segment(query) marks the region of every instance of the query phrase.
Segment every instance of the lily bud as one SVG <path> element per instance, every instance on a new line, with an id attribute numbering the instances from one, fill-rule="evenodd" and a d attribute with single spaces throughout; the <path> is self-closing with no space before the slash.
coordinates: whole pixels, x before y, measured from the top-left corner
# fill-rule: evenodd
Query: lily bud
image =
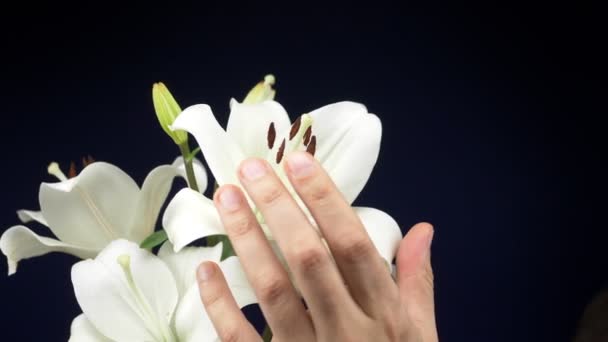
<path id="1" fill-rule="evenodd" d="M 161 82 L 154 84 L 152 92 L 153 102 L 157 117 L 162 128 L 174 141 L 178 146 L 187 142 L 188 136 L 185 131 L 173 131 L 169 128 L 177 117 L 182 111 L 180 107 L 166 86 Z"/>
<path id="2" fill-rule="evenodd" d="M 253 104 L 262 102 L 268 100 L 273 100 L 276 92 L 272 87 L 275 83 L 275 78 L 271 73 L 265 76 L 263 81 L 259 82 L 256 86 L 251 89 L 243 101 L 244 104 Z"/>

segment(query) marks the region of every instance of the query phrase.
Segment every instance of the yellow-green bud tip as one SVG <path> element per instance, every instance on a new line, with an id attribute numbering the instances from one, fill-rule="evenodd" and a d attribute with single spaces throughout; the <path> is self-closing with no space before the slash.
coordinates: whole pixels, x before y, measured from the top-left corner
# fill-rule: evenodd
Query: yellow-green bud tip
<path id="1" fill-rule="evenodd" d="M 153 83 L 152 93 L 154 108 L 161 127 L 174 141 L 178 145 L 186 143 L 188 137 L 186 132 L 182 131 L 173 131 L 169 128 L 173 123 L 182 110 L 166 86 L 161 82 Z"/>

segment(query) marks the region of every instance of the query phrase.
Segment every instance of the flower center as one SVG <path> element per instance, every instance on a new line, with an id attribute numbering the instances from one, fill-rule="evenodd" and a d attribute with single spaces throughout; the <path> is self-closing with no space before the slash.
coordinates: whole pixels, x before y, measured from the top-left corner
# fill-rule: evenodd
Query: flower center
<path id="1" fill-rule="evenodd" d="M 313 118 L 308 114 L 303 114 L 292 124 L 288 138 L 283 138 L 274 158 L 275 164 L 280 164 L 286 152 L 290 152 L 298 150 L 305 150 L 314 156 L 316 149 L 316 136 L 312 135 L 312 128 Z M 274 148 L 276 137 L 276 132 L 274 122 L 271 122 L 268 129 L 267 138 L 267 145 L 270 151 Z"/>
<path id="2" fill-rule="evenodd" d="M 307 209 L 299 198 L 288 180 L 283 170 L 279 165 L 283 160 L 286 153 L 297 151 L 305 151 L 314 156 L 316 149 L 316 136 L 313 135 L 312 128 L 313 118 L 308 114 L 302 114 L 292 125 L 288 137 L 283 138 L 279 146 L 274 151 L 276 140 L 276 131 L 274 122 L 270 123 L 267 134 L 267 146 L 270 152 L 268 160 L 279 177 L 289 192 L 306 214 L 309 214 Z M 262 227 L 268 239 L 272 239 L 272 235 L 265 224 L 265 220 L 261 212 L 257 207 L 253 206 L 252 209 L 258 221 Z"/>

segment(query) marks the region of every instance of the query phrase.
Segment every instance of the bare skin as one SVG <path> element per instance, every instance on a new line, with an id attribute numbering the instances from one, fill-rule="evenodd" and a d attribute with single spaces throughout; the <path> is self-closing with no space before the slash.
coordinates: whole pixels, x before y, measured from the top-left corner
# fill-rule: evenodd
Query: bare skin
<path id="1" fill-rule="evenodd" d="M 411 228 L 400 244 L 397 256 L 397 282 L 392 278 L 358 218 L 321 166 L 306 152 L 294 152 L 288 156 L 285 170 L 292 185 L 311 213 L 334 258 L 334 262 L 314 228 L 267 163 L 257 159 L 246 160 L 239 168 L 239 179 L 250 197 L 261 211 L 287 262 L 300 293 L 296 290 L 265 237 L 241 190 L 233 185 L 222 186 L 215 194 L 214 201 L 230 239 L 259 301 L 263 313 L 274 334 L 273 341 L 388 341 L 433 342 L 438 340 L 435 322 L 432 272 L 430 258 L 430 248 L 434 228 L 428 223 L 420 223 Z M 211 261 L 200 264 L 197 274 L 201 299 L 222 341 L 260 341 L 260 337 L 239 309 L 218 266 Z M 308 311 L 300 300 L 302 296 L 306 302 Z"/>

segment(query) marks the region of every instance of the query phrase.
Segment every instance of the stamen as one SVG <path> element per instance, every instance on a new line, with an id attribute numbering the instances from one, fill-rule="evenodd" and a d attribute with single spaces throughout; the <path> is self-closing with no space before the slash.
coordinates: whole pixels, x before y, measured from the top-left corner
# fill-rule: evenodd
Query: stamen
<path id="1" fill-rule="evenodd" d="M 86 167 L 96 161 L 94 159 L 91 155 L 88 155 L 85 159 L 85 157 L 82 158 L 82 162 L 83 168 Z"/>
<path id="2" fill-rule="evenodd" d="M 312 132 L 312 126 L 309 126 L 305 132 L 304 137 L 303 143 L 306 147 L 309 144 Z"/>
<path id="3" fill-rule="evenodd" d="M 281 161 L 283 157 L 286 143 L 285 139 L 284 138 L 278 150 L 276 158 L 276 162 L 278 165 Z"/>
<path id="4" fill-rule="evenodd" d="M 51 175 L 54 176 L 61 181 L 65 181 L 69 179 L 65 176 L 65 175 L 61 170 L 57 162 L 51 162 L 47 168 L 47 172 Z"/>
<path id="5" fill-rule="evenodd" d="M 298 132 L 300 128 L 301 122 L 301 116 L 297 118 L 297 119 L 293 124 L 291 128 L 289 136 L 289 140 L 292 140 Z"/>
<path id="6" fill-rule="evenodd" d="M 314 156 L 316 149 L 316 136 L 313 135 L 311 138 L 310 142 L 307 147 L 306 152 L 307 152 Z"/>
<path id="7" fill-rule="evenodd" d="M 70 167 L 68 171 L 68 176 L 70 179 L 75 177 L 77 176 L 77 172 L 75 163 L 73 162 L 71 162 L 70 165 Z"/>
<path id="8" fill-rule="evenodd" d="M 271 149 L 273 148 L 276 137 L 276 132 L 274 124 L 274 122 L 271 122 L 269 126 L 269 127 L 267 135 L 267 140 L 268 148 Z"/>

